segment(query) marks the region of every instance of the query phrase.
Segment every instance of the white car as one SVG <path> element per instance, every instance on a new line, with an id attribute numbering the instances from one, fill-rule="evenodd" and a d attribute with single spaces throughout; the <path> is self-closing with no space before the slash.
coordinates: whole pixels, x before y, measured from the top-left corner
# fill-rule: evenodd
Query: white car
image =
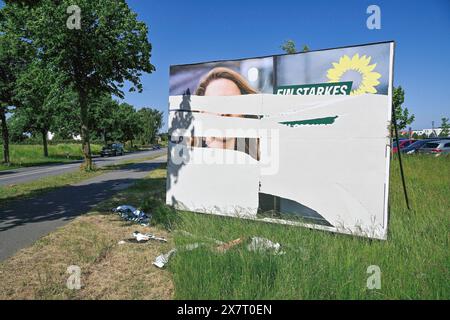
<path id="1" fill-rule="evenodd" d="M 432 141 L 428 142 L 421 147 L 418 151 L 419 154 L 432 154 L 436 155 L 449 154 L 450 152 L 450 140 L 434 140 L 436 141 Z"/>

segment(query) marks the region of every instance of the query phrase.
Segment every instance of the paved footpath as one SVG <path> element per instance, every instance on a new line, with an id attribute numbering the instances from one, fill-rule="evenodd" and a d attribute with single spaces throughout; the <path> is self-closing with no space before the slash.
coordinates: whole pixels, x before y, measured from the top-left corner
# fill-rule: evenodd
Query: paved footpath
<path id="1" fill-rule="evenodd" d="M 152 170 L 166 162 L 166 156 L 126 166 L 121 169 L 112 171 L 82 182 L 53 190 L 31 198 L 8 201 L 0 205 L 0 262 L 13 255 L 17 251 L 32 244 L 38 239 L 59 227 L 66 224 L 76 217 L 87 212 L 100 202 L 107 199 L 120 190 L 124 189 L 145 176 Z"/>

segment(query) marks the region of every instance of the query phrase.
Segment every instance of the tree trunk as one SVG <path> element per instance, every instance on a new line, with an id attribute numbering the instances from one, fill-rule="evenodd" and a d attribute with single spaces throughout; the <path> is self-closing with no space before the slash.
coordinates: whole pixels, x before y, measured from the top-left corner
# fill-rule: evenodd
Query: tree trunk
<path id="1" fill-rule="evenodd" d="M 44 129 L 43 131 L 42 129 L 42 137 L 43 147 L 44 157 L 48 157 L 48 144 L 47 137 L 48 131 Z"/>
<path id="2" fill-rule="evenodd" d="M 11 163 L 10 162 L 9 147 L 9 134 L 6 121 L 6 113 L 4 108 L 0 107 L 0 120 L 2 125 L 2 129 L 3 149 L 3 162 L 7 164 Z"/>
<path id="3" fill-rule="evenodd" d="M 89 171 L 94 169 L 92 161 L 90 144 L 89 129 L 89 118 L 87 101 L 86 97 L 84 93 L 79 93 L 79 99 L 81 115 L 81 128 L 82 150 L 84 158 L 84 162 L 83 166 L 86 171 Z"/>

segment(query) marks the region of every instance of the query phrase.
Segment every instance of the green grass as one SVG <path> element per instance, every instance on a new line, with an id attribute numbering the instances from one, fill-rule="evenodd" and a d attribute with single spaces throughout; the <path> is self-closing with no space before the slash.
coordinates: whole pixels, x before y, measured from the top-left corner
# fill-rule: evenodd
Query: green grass
<path id="1" fill-rule="evenodd" d="M 382 241 L 325 232 L 303 228 L 205 215 L 185 212 L 181 214 L 182 221 L 176 228 L 192 233 L 195 238 L 177 234 L 175 239 L 178 246 L 194 242 L 208 242 L 204 237 L 209 237 L 224 241 L 255 236 L 265 237 L 281 244 L 286 254 L 279 256 L 263 253 L 249 252 L 244 245 L 233 248 L 224 254 L 218 253 L 207 246 L 193 251 L 179 252 L 169 264 L 169 269 L 173 274 L 175 289 L 175 298 L 180 299 L 450 299 L 449 273 L 450 259 L 449 253 L 450 173 L 450 158 L 406 157 L 404 164 L 412 210 L 408 212 L 404 200 L 397 160 L 393 161 L 391 169 L 389 240 Z M 367 269 L 371 264 L 381 267 L 381 290 L 368 290 L 366 285 L 368 276 Z"/>
<path id="2" fill-rule="evenodd" d="M 59 163 L 66 163 L 75 160 L 81 160 L 82 158 L 81 144 L 61 144 L 49 145 L 48 148 L 49 157 L 43 157 L 43 147 L 40 145 L 14 145 L 10 145 L 10 156 L 11 164 L 9 165 L 0 164 L 0 171 L 22 167 L 41 165 Z M 91 144 L 91 149 L 93 154 L 97 154 L 102 150 L 100 145 Z M 3 148 L 0 148 L 0 159 L 3 159 Z"/>

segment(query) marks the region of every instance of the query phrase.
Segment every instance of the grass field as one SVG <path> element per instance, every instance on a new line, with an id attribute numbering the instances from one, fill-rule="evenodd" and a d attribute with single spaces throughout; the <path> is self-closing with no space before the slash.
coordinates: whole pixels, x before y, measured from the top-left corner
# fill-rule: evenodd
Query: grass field
<path id="1" fill-rule="evenodd" d="M 164 198 L 165 180 L 165 168 L 156 170 L 132 188 L 121 193 L 106 204 L 101 205 L 95 212 L 78 218 L 73 222 L 40 240 L 32 247 L 22 250 L 15 256 L 0 265 L 0 296 L 10 298 L 101 298 L 250 299 L 450 299 L 449 215 L 450 209 L 450 158 L 415 157 L 404 158 L 404 164 L 412 210 L 407 210 L 404 201 L 397 161 L 393 161 L 391 169 L 389 234 L 387 242 L 294 227 L 184 212 L 178 212 L 174 218 L 173 211 L 161 204 Z M 154 199 L 150 208 L 158 225 L 151 228 L 152 232 L 168 236 L 169 244 L 162 246 L 158 243 L 117 245 L 117 240 L 131 233 L 134 227 L 122 222 L 108 212 L 108 208 L 121 203 L 140 204 L 150 197 Z M 244 244 L 234 247 L 224 253 L 218 253 L 210 238 L 225 241 L 254 236 L 264 237 L 281 244 L 285 255 L 277 255 L 261 252 L 249 252 Z M 156 256 L 167 251 L 173 246 L 179 247 L 199 241 L 206 245 L 191 251 L 179 251 L 170 261 L 166 270 L 158 270 L 150 263 Z M 65 287 L 66 269 L 69 264 L 80 264 L 87 273 L 81 290 L 74 292 Z M 381 268 L 381 290 L 369 290 L 366 285 L 368 277 L 367 268 L 375 264 Z M 163 229 L 168 225 L 172 226 L 170 233 Z"/>
<path id="2" fill-rule="evenodd" d="M 182 299 L 450 299 L 450 257 L 449 253 L 450 207 L 450 157 L 435 158 L 427 157 L 407 157 L 404 164 L 412 210 L 408 211 L 405 205 L 397 160 L 393 161 L 391 171 L 389 236 L 387 241 L 381 241 L 317 231 L 303 228 L 275 225 L 188 213 L 182 215 L 183 219 L 178 228 L 199 236 L 198 242 L 205 236 L 227 241 L 238 238 L 256 236 L 264 237 L 280 243 L 287 254 L 279 256 L 249 252 L 243 245 L 224 254 L 216 253 L 206 248 L 180 253 L 171 261 L 170 269 L 174 276 L 175 298 Z M 366 285 L 368 276 L 367 269 L 372 264 L 381 268 L 381 290 L 368 290 Z M 177 245 L 193 241 L 185 236 L 176 236 Z"/>
<path id="3" fill-rule="evenodd" d="M 48 148 L 49 157 L 43 157 L 43 147 L 40 145 L 14 145 L 14 144 L 10 146 L 10 156 L 11 164 L 8 166 L 0 163 L 0 170 L 15 169 L 13 168 L 32 166 L 49 164 L 70 162 L 74 160 L 81 160 L 82 158 L 81 144 L 61 144 L 49 145 Z M 97 154 L 102 150 L 100 145 L 91 144 L 91 149 L 93 154 Z M 1 146 L 0 151 L 0 159 L 3 159 L 3 149 Z"/>

